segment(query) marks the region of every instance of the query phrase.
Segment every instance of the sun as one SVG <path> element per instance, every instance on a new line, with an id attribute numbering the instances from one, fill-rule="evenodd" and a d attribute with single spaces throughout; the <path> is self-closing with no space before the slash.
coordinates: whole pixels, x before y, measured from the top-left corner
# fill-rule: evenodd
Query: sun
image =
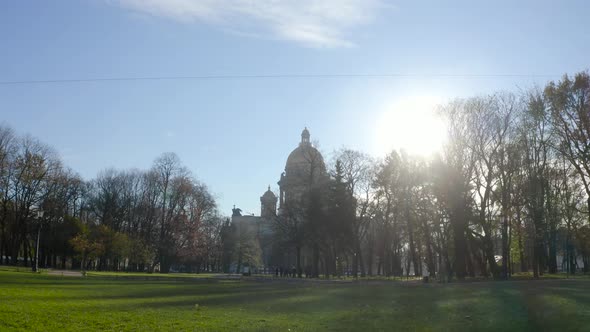
<path id="1" fill-rule="evenodd" d="M 442 118 L 436 114 L 437 106 L 443 102 L 442 98 L 430 96 L 412 96 L 387 104 L 382 110 L 375 127 L 374 150 L 379 154 L 385 154 L 391 152 L 392 149 L 402 149 L 411 155 L 429 156 L 441 150 L 446 138 L 446 126 Z"/>

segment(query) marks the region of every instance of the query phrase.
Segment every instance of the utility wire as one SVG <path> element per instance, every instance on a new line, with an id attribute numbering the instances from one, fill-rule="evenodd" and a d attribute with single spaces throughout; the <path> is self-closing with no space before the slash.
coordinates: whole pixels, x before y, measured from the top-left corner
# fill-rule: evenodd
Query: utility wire
<path id="1" fill-rule="evenodd" d="M 558 77 L 562 75 L 541 74 L 404 74 L 400 73 L 382 74 L 358 74 L 346 73 L 344 74 L 273 74 L 251 75 L 208 75 L 186 76 L 154 76 L 132 77 L 116 77 L 94 78 L 60 79 L 32 80 L 22 80 L 0 81 L 0 85 L 21 85 L 34 84 L 79 83 L 102 82 L 125 81 L 148 81 L 171 80 L 226 80 L 249 79 L 323 79 L 346 78 L 452 78 L 464 78 L 468 79 L 479 78 L 545 78 Z"/>

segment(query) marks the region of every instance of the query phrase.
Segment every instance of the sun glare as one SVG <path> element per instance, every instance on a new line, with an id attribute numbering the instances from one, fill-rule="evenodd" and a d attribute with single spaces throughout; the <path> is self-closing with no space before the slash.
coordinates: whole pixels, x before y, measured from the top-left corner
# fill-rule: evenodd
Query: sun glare
<path id="1" fill-rule="evenodd" d="M 377 153 L 382 154 L 388 153 L 393 149 L 402 149 L 411 154 L 425 156 L 429 156 L 435 152 L 440 151 L 445 140 L 446 134 L 446 127 L 443 120 L 436 113 L 437 106 L 443 102 L 444 99 L 430 96 L 417 96 L 408 98 L 386 105 L 378 118 L 379 122 L 376 124 L 374 149 Z"/>

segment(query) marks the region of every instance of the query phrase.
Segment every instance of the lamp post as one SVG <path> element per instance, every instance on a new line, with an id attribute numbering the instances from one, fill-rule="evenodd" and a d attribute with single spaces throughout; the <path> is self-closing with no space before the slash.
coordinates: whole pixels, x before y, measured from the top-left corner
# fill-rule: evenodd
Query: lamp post
<path id="1" fill-rule="evenodd" d="M 39 249 L 40 237 L 41 230 L 42 226 L 41 219 L 43 218 L 44 212 L 44 211 L 40 209 L 36 211 L 36 217 L 38 224 L 38 229 L 36 242 L 35 257 L 35 263 L 33 267 L 33 272 L 37 272 L 38 270 Z"/>

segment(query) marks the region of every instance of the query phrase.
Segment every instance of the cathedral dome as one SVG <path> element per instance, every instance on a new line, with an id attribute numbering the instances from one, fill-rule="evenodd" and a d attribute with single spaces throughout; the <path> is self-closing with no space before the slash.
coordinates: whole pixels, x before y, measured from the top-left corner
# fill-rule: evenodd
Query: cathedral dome
<path id="1" fill-rule="evenodd" d="M 326 167 L 321 153 L 311 145 L 309 132 L 306 127 L 301 134 L 302 140 L 298 147 L 291 152 L 287 159 L 285 170 L 287 177 L 297 176 L 298 177 L 309 175 L 313 166 L 314 177 L 322 175 L 326 173 Z"/>
<path id="2" fill-rule="evenodd" d="M 270 186 L 269 186 L 267 191 L 265 192 L 261 198 L 261 200 L 265 201 L 276 202 L 277 200 L 277 198 L 275 194 L 270 190 Z"/>
<path id="3" fill-rule="evenodd" d="M 287 175 L 292 175 L 295 173 L 300 173 L 299 171 L 305 168 L 312 167 L 317 168 L 324 172 L 326 171 L 325 164 L 322 156 L 320 152 L 316 149 L 310 145 L 308 146 L 300 146 L 293 150 L 288 157 L 285 169 Z"/>

